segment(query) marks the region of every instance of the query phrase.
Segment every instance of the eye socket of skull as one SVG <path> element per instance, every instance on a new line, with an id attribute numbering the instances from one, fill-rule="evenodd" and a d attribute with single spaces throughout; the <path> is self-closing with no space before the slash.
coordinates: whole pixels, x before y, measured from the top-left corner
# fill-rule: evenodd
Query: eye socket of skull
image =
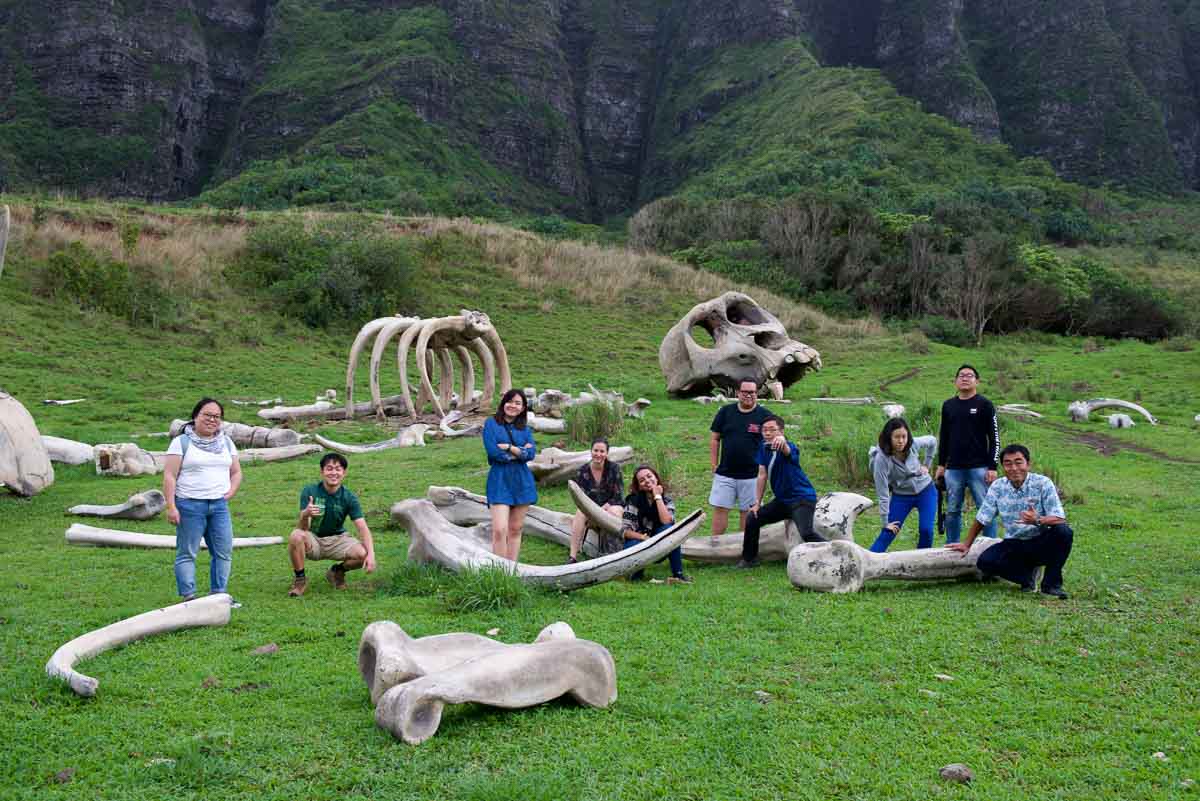
<path id="1" fill-rule="evenodd" d="M 768 324 L 770 320 L 759 306 L 740 300 L 734 300 L 726 304 L 726 318 L 733 323 L 743 325 L 757 325 Z"/>

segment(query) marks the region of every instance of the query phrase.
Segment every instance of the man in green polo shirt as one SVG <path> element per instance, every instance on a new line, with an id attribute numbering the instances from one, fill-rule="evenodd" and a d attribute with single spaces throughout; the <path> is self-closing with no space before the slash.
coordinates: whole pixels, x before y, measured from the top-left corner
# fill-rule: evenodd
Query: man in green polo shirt
<path id="1" fill-rule="evenodd" d="M 362 567 L 372 573 L 376 567 L 372 536 L 357 498 L 343 483 L 348 465 L 346 458 L 340 454 L 331 452 L 324 455 L 319 463 L 322 481 L 304 486 L 299 497 L 300 513 L 298 527 L 289 535 L 288 550 L 294 572 L 294 579 L 288 594 L 292 597 L 303 596 L 308 584 L 305 572 L 305 559 L 318 560 L 327 559 L 340 560 L 327 571 L 326 578 L 335 589 L 346 589 L 345 572 Z M 344 521 L 348 518 L 353 522 L 360 537 L 356 538 L 345 532 Z"/>

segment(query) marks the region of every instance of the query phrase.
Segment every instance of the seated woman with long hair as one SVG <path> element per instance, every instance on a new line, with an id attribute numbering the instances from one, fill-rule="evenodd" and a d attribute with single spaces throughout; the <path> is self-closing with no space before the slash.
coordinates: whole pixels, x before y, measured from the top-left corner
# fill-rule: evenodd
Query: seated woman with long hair
<path id="1" fill-rule="evenodd" d="M 623 535 L 626 548 L 633 547 L 670 527 L 675 522 L 675 505 L 657 471 L 649 465 L 643 464 L 636 469 L 633 479 L 633 492 L 626 496 L 623 517 Z M 672 578 L 683 583 L 692 583 L 692 579 L 683 572 L 681 547 L 676 547 L 669 555 Z M 642 571 L 638 571 L 629 577 L 635 581 L 642 577 Z"/>
<path id="2" fill-rule="evenodd" d="M 596 437 L 591 444 L 591 460 L 579 468 L 575 481 L 590 500 L 614 516 L 623 516 L 624 483 L 620 464 L 608 460 L 609 445 L 606 439 Z M 582 511 L 577 511 L 572 520 L 568 563 L 576 563 L 587 530 L 587 519 Z M 600 549 L 601 554 L 609 552 L 602 540 Z M 615 544 L 610 550 L 620 550 L 620 544 Z"/>

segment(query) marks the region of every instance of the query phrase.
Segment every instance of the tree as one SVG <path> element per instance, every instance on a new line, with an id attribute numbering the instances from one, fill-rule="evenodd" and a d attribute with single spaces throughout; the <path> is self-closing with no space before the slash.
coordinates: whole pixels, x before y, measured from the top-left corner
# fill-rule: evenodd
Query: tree
<path id="1" fill-rule="evenodd" d="M 954 317 L 967 325 L 978 344 L 990 321 L 1016 297 L 1019 291 L 1018 268 L 1014 246 L 1010 240 L 998 234 L 982 234 L 966 239 L 961 257 L 945 272 L 946 306 Z"/>

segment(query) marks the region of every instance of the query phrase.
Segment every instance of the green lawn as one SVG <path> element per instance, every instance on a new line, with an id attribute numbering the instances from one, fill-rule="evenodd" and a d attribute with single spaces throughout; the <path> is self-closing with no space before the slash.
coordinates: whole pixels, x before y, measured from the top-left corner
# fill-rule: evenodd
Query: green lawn
<path id="1" fill-rule="evenodd" d="M 289 600 L 290 571 L 283 547 L 236 551 L 230 589 L 241 604 L 228 626 L 151 638 L 80 664 L 101 682 L 97 697 L 82 700 L 45 676 L 42 666 L 59 645 L 94 628 L 175 601 L 170 553 L 66 547 L 63 537 L 72 503 L 117 503 L 159 480 L 97 478 L 90 467 L 58 467 L 54 486 L 29 501 L 1 495 L 0 737 L 6 744 L 0 798 L 233 799 L 888 798 L 1155 799 L 1193 796 L 1182 782 L 1200 779 L 1200 708 L 1192 674 L 1200 656 L 1200 561 L 1191 533 L 1196 495 L 1200 355 L 1148 345 L 1033 337 L 991 340 L 974 352 L 936 345 L 917 355 L 900 336 L 822 338 L 791 332 L 821 350 L 827 368 L 792 387 L 781 410 L 818 490 L 874 491 L 839 479 L 833 460 L 841 448 L 864 454 L 884 420 L 875 408 L 831 408 L 806 401 L 817 394 L 866 395 L 905 403 L 917 434 L 929 431 L 961 361 L 980 368 L 983 392 L 998 403 L 1029 401 L 1054 425 L 1002 419 L 1003 439 L 1031 446 L 1035 468 L 1054 467 L 1077 539 L 1066 573 L 1067 602 L 1026 596 L 1004 583 L 872 584 L 853 597 L 798 592 L 775 563 L 748 572 L 691 564 L 694 586 L 616 582 L 566 595 L 538 592 L 514 606 L 474 614 L 451 611 L 452 575 L 425 580 L 405 566 L 407 535 L 387 522 L 389 505 L 443 483 L 482 492 L 487 470 L 477 438 L 352 458 L 347 484 L 359 494 L 376 537 L 379 571 L 351 574 L 349 590 L 336 596 L 315 565 L 308 595 Z M 17 253 L 0 281 L 1 386 L 27 404 L 42 432 L 100 443 L 163 430 L 202 394 L 307 401 L 325 387 L 341 388 L 353 329 L 312 332 L 244 307 L 203 310 L 220 322 L 182 332 L 146 330 L 29 295 L 29 266 Z M 646 421 L 617 438 L 667 468 L 681 513 L 703 505 L 707 496 L 707 428 L 714 408 L 666 398 L 655 355 L 660 337 L 693 301 L 685 297 L 586 305 L 565 291 L 521 288 L 485 254 L 462 247 L 420 279 L 427 314 L 456 312 L 463 304 L 488 311 L 507 345 L 517 385 L 580 391 L 589 383 L 653 400 Z M 556 619 L 609 648 L 617 663 L 619 698 L 608 710 L 586 710 L 564 701 L 514 713 L 470 706 L 448 708 L 437 736 L 417 748 L 378 729 L 355 661 L 358 637 L 368 622 L 393 619 L 413 636 L 497 628 L 504 642 L 526 642 Z M 318 474 L 315 460 L 246 466 L 244 486 L 232 505 L 237 535 L 285 534 L 294 520 L 297 488 Z M 1163 423 L 1110 432 L 1103 419 L 1067 424 L 1067 401 L 1096 396 L 1139 398 Z M 370 442 L 388 435 L 372 424 L 316 427 L 343 441 Z M 523 560 L 553 565 L 566 557 L 559 547 L 527 539 Z M 966 762 L 977 777 L 968 788 L 943 782 L 937 769 L 950 762 Z M 1152 450 L 1101 456 L 1077 431 Z M 861 517 L 854 538 L 869 545 L 879 526 L 873 509 Z M 161 519 L 119 527 L 168 535 L 172 528 Z M 545 491 L 541 504 L 567 511 L 565 490 Z M 88 397 L 86 404 L 47 408 L 42 398 Z M 916 366 L 918 374 L 881 393 L 879 384 Z M 250 423 L 253 413 L 229 404 L 229 417 Z M 912 521 L 894 548 L 915 546 Z M 165 437 L 141 437 L 145 448 L 165 448 Z M 273 656 L 251 654 L 267 642 L 280 646 Z M 200 557 L 199 585 L 207 585 L 207 558 Z M 254 326 L 256 347 L 238 334 Z"/>

